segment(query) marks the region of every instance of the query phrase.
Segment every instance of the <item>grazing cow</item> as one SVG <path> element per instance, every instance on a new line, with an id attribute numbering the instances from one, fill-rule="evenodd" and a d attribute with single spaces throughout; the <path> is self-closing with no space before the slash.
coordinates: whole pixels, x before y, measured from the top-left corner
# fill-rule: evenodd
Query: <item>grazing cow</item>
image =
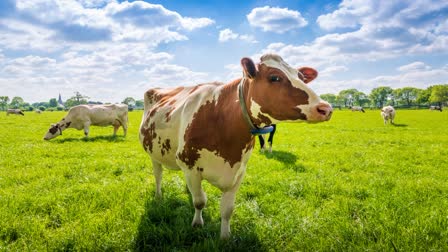
<path id="1" fill-rule="evenodd" d="M 432 111 L 433 110 L 440 110 L 438 111 L 442 112 L 442 107 L 440 106 L 430 106 L 430 108 L 428 108 Z"/>
<path id="2" fill-rule="evenodd" d="M 187 186 L 191 194 L 195 211 L 192 226 L 203 226 L 202 210 L 206 204 L 207 198 L 200 181 L 205 180 L 222 190 L 221 207 L 221 239 L 230 237 L 230 220 L 234 207 L 235 196 L 245 174 L 247 162 L 255 144 L 254 136 L 260 128 L 283 121 L 294 122 L 322 122 L 331 119 L 332 107 L 312 91 L 306 84 L 317 76 L 317 71 L 308 67 L 297 69 L 291 67 L 278 55 L 268 54 L 261 57 L 261 62 L 256 66 L 250 58 L 241 59 L 244 77 L 226 84 L 220 83 L 210 83 L 187 87 L 149 89 L 144 95 L 144 112 L 140 128 L 140 142 L 151 158 L 156 182 L 156 197 L 161 197 L 162 164 L 168 169 L 180 170 L 184 173 Z"/>
<path id="3" fill-rule="evenodd" d="M 18 109 L 7 109 L 6 115 L 13 114 L 20 115 L 24 116 L 24 112 L 23 114 L 22 110 Z"/>
<path id="4" fill-rule="evenodd" d="M 85 136 L 88 137 L 90 125 L 101 126 L 105 126 L 114 125 L 114 137 L 118 129 L 121 125 L 123 127 L 124 135 L 125 137 L 127 132 L 128 110 L 128 106 L 125 104 L 112 104 L 110 105 L 79 105 L 71 108 L 66 116 L 62 120 L 55 124 L 52 124 L 50 128 L 44 137 L 44 140 L 49 140 L 63 134 L 62 131 L 68 128 L 74 128 L 78 130 L 84 129 Z"/>
<path id="5" fill-rule="evenodd" d="M 364 111 L 363 107 L 359 106 L 353 106 L 349 107 L 353 113 L 355 111 L 360 111 L 364 113 L 366 112 Z"/>
<path id="6" fill-rule="evenodd" d="M 38 109 L 37 110 L 36 108 L 35 113 L 40 114 L 42 113 L 42 111 Z"/>
<path id="7" fill-rule="evenodd" d="M 395 109 L 391 106 L 386 106 L 381 109 L 381 115 L 384 121 L 384 124 L 387 124 L 388 120 L 390 120 L 390 123 L 393 124 L 394 124 L 395 113 Z"/>
<path id="8" fill-rule="evenodd" d="M 269 144 L 269 153 L 272 153 L 272 149 L 273 139 L 276 129 L 276 124 L 272 124 L 273 128 L 273 129 L 269 134 L 268 141 L 267 141 Z M 259 136 L 258 134 L 260 145 L 260 149 L 263 153 L 265 149 L 266 149 L 264 135 L 260 134 Z"/>

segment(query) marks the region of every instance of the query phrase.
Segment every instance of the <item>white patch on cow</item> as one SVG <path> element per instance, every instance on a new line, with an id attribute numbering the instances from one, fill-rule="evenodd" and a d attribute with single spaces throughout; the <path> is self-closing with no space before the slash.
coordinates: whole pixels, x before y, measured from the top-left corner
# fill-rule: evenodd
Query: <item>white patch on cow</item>
<path id="1" fill-rule="evenodd" d="M 261 107 L 257 102 L 256 104 L 255 100 L 251 99 L 251 104 L 249 109 L 253 117 L 258 118 L 259 113 L 260 114 L 270 119 L 273 125 L 279 122 L 279 120 L 277 120 L 266 113 L 262 113 L 261 111 Z M 257 126 L 262 127 L 268 126 L 263 123 Z M 260 117 L 259 119 L 261 119 Z"/>
<path id="2" fill-rule="evenodd" d="M 239 177 L 243 175 L 245 171 L 247 163 L 252 152 L 252 150 L 248 150 L 247 152 L 243 152 L 241 162 L 237 162 L 232 167 L 226 160 L 215 153 L 210 151 L 206 149 L 202 149 L 198 151 L 200 158 L 196 162 L 195 166 L 190 170 L 181 160 L 177 160 L 178 165 L 181 166 L 183 171 L 185 172 L 186 176 L 200 176 L 204 179 L 224 192 L 229 190 L 233 188 L 237 181 Z M 203 171 L 197 171 L 197 168 L 203 168 Z"/>

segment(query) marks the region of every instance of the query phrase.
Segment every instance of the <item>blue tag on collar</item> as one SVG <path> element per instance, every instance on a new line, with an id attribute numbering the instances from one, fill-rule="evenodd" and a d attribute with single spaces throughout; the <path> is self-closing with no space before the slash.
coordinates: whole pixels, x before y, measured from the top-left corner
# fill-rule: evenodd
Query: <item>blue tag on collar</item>
<path id="1" fill-rule="evenodd" d="M 250 131 L 252 135 L 257 135 L 266 134 L 272 132 L 274 128 L 272 127 L 274 126 L 268 126 L 261 128 L 253 129 Z"/>

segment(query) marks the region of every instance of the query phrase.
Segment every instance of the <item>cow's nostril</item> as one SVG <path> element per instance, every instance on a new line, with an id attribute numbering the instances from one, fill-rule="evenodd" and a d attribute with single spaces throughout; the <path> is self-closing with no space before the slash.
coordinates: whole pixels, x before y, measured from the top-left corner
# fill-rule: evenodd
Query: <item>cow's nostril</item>
<path id="1" fill-rule="evenodd" d="M 332 108 L 329 104 L 323 103 L 321 104 L 319 104 L 316 109 L 317 109 L 317 112 L 322 115 L 327 117 L 331 115 L 332 113 Z"/>
<path id="2" fill-rule="evenodd" d="M 318 108 L 317 109 L 318 113 L 320 113 L 322 115 L 326 115 L 327 112 L 325 110 Z"/>

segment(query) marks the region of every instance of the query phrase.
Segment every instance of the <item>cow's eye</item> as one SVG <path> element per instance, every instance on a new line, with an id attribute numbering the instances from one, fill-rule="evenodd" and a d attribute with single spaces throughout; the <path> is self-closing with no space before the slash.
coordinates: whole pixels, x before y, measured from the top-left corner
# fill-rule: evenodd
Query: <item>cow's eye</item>
<path id="1" fill-rule="evenodd" d="M 269 76 L 270 83 L 271 82 L 280 82 L 281 78 L 279 76 L 275 75 L 273 75 Z"/>

